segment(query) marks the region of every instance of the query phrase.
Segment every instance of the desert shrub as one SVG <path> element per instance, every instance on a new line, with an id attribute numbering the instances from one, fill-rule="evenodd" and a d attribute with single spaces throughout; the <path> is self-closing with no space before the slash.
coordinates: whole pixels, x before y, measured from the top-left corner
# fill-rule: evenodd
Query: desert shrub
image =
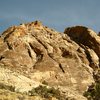
<path id="1" fill-rule="evenodd" d="M 60 100 L 67 100 L 64 98 L 66 97 L 62 95 L 59 90 L 52 87 L 53 88 L 47 88 L 47 86 L 44 86 L 40 85 L 39 87 L 33 88 L 30 92 L 29 90 L 29 94 L 30 96 L 34 96 L 38 95 L 44 98 L 47 98 L 54 97 Z"/>
<path id="2" fill-rule="evenodd" d="M 100 83 L 95 83 L 97 84 L 92 84 L 84 94 L 85 98 L 86 96 L 88 100 L 100 100 Z"/>
<path id="3" fill-rule="evenodd" d="M 2 83 L 0 83 L 0 89 L 11 90 L 9 91 L 15 92 L 15 87 L 13 86 L 9 86 Z"/>

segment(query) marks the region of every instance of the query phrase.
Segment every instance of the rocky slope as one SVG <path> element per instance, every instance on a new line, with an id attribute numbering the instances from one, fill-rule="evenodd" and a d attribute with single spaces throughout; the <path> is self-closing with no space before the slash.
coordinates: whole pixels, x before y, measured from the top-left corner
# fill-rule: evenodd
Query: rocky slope
<path id="1" fill-rule="evenodd" d="M 82 26 L 70 27 L 65 29 L 64 33 L 61 33 L 42 25 L 42 23 L 38 21 L 37 21 L 29 23 L 23 24 L 22 24 L 18 26 L 13 26 L 9 28 L 5 31 L 2 34 L 0 38 L 0 83 L 5 84 L 8 86 L 13 86 L 15 89 L 14 93 L 18 92 L 21 93 L 26 93 L 26 95 L 34 88 L 44 85 L 50 88 L 50 87 L 54 87 L 55 89 L 59 90 L 61 94 L 65 98 L 61 98 L 54 95 L 47 98 L 45 96 L 41 97 L 41 100 L 44 100 L 43 97 L 47 100 L 73 100 L 87 100 L 83 95 L 83 94 L 88 88 L 91 84 L 95 83 L 95 81 L 94 77 L 95 75 L 99 81 L 99 74 L 98 76 L 100 64 L 100 37 L 93 31 L 92 30 Z M 31 96 L 30 98 L 24 100 L 31 100 Z M 0 96 L 0 100 L 4 98 Z M 12 100 L 16 100 L 17 97 L 16 97 Z M 32 99 L 35 100 L 40 100 L 40 99 Z"/>

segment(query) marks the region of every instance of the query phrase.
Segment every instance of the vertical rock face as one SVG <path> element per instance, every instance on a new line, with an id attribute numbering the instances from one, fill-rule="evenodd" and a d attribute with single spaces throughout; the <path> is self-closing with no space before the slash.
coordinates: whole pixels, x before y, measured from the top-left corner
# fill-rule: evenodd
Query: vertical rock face
<path id="1" fill-rule="evenodd" d="M 42 25 L 42 23 L 38 21 L 34 21 L 36 22 L 26 23 L 28 24 L 22 24 L 18 26 L 14 26 L 9 28 L 5 31 L 2 34 L 0 38 L 0 65 L 4 67 L 2 68 L 8 69 L 14 72 L 19 73 L 25 77 L 29 78 L 30 80 L 42 83 L 45 81 L 47 82 L 49 86 L 57 88 L 63 93 L 65 93 L 67 99 L 68 98 L 73 98 L 77 100 L 87 100 L 82 95 L 93 82 L 94 84 L 93 74 L 93 70 L 95 70 L 99 67 L 100 49 L 100 37 L 96 35 L 96 33 L 89 29 L 81 26 L 78 26 L 70 28 L 65 29 L 65 34 L 61 33 Z M 12 84 L 13 86 L 13 81 Z"/>

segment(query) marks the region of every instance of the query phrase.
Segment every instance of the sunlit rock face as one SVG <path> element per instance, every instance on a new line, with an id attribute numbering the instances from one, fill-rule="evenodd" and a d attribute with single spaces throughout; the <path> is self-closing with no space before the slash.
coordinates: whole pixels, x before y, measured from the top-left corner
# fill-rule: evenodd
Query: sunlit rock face
<path id="1" fill-rule="evenodd" d="M 13 26 L 9 28 L 5 31 L 2 34 L 0 38 L 0 60 L 1 70 L 9 70 L 14 73 L 14 71 L 17 75 L 21 75 L 21 77 L 18 82 L 18 77 L 13 76 L 13 73 L 11 77 L 8 73 L 8 78 L 4 78 L 0 73 L 0 77 L 5 79 L 1 80 L 0 81 L 9 84 L 9 80 L 10 82 L 11 80 L 10 84 L 14 86 L 20 90 L 18 91 L 27 91 L 35 85 L 31 84 L 35 84 L 36 87 L 37 86 L 45 81 L 47 82 L 50 87 L 60 88 L 59 89 L 66 97 L 67 98 L 73 98 L 76 100 L 86 100 L 86 98 L 82 96 L 83 94 L 92 83 L 94 83 L 93 74 L 93 72 L 98 70 L 100 63 L 99 57 L 100 59 L 100 37 L 93 31 L 92 30 L 82 26 L 71 27 L 65 29 L 64 33 L 61 33 L 49 28 L 48 27 L 43 25 L 40 21 L 36 21 L 30 23 L 22 24 L 18 26 Z M 25 80 L 29 80 L 29 84 L 32 86 L 28 86 L 26 81 L 25 82 L 26 86 L 27 84 L 27 88 L 22 84 L 22 88 L 19 88 L 20 84 L 18 83 L 22 82 L 22 79 Z M 14 84 L 15 81 L 18 85 Z M 5 71 L 4 72 L 6 75 Z"/>

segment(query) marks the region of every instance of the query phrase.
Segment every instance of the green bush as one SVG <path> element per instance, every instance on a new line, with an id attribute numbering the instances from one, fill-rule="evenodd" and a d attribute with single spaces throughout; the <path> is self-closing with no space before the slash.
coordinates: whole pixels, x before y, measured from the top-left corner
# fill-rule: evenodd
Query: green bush
<path id="1" fill-rule="evenodd" d="M 85 98 L 86 96 L 88 100 L 100 100 L 100 83 L 96 83 L 96 84 L 91 85 L 88 90 L 88 92 L 87 90 L 84 94 Z"/>
<path id="2" fill-rule="evenodd" d="M 59 90 L 52 87 L 53 88 L 47 88 L 47 86 L 44 86 L 40 85 L 39 87 L 33 88 L 30 92 L 29 90 L 29 94 L 30 96 L 34 96 L 38 95 L 44 98 L 47 98 L 54 97 L 60 100 L 66 100 L 64 96 L 62 95 L 61 94 Z"/>

